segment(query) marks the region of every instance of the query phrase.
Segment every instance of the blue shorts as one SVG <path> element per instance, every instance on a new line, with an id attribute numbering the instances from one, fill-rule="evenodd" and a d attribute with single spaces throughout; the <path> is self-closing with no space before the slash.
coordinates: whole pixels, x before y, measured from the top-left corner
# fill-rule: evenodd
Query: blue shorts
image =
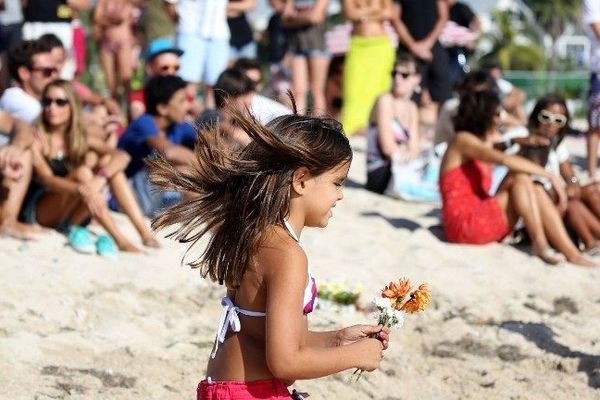
<path id="1" fill-rule="evenodd" d="M 246 58 L 255 59 L 257 56 L 257 43 L 253 41 L 239 48 L 230 45 L 230 49 L 229 60 L 237 60 L 241 58 Z"/>
<path id="2" fill-rule="evenodd" d="M 129 178 L 129 182 L 134 192 L 140 206 L 143 212 L 147 217 L 152 218 L 156 216 L 161 211 L 175 204 L 183 199 L 182 195 L 180 193 L 159 191 L 157 189 L 149 180 L 148 174 L 146 169 L 142 167 L 136 174 Z"/>
<path id="3" fill-rule="evenodd" d="M 215 84 L 220 74 L 226 69 L 229 58 L 229 49 L 230 51 L 229 39 L 208 39 L 192 34 L 177 34 L 177 46 L 185 51 L 181 58 L 181 67 L 179 74 L 184 80 L 194 83 L 203 83 L 212 86 Z"/>
<path id="4" fill-rule="evenodd" d="M 590 132 L 591 131 L 600 129 L 600 73 L 592 73 L 590 79 L 590 88 L 588 108 L 588 120 Z"/>

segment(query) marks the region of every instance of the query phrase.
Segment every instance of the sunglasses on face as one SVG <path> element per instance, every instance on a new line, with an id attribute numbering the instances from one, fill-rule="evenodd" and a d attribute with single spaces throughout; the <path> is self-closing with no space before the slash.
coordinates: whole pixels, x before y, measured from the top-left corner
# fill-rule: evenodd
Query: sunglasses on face
<path id="1" fill-rule="evenodd" d="M 59 107 L 64 107 L 69 104 L 69 103 L 68 99 L 62 98 L 55 98 L 46 97 L 42 98 L 41 103 L 43 107 L 48 107 L 53 103 L 54 103 Z"/>
<path id="2" fill-rule="evenodd" d="M 403 71 L 393 70 L 391 74 L 392 78 L 394 78 L 399 75 L 404 79 L 406 79 L 414 74 L 413 72 L 409 72 Z"/>
<path id="3" fill-rule="evenodd" d="M 58 74 L 58 69 L 54 67 L 35 67 L 30 70 L 41 73 L 43 77 L 47 78 L 52 76 L 56 74 Z"/>
<path id="4" fill-rule="evenodd" d="M 561 128 L 565 126 L 567 122 L 567 118 L 565 115 L 552 113 L 546 110 L 541 110 L 538 116 L 538 121 L 543 124 L 548 123 L 554 124 L 556 126 Z"/>
<path id="5" fill-rule="evenodd" d="M 171 71 L 175 72 L 179 71 L 180 67 L 180 65 L 164 65 L 159 68 L 159 70 L 162 72 L 167 72 Z"/>

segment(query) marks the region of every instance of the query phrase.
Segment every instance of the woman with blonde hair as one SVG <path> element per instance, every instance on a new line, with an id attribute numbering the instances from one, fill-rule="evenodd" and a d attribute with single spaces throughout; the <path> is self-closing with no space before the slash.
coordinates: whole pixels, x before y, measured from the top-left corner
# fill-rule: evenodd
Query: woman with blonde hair
<path id="1" fill-rule="evenodd" d="M 55 80 L 47 85 L 43 92 L 41 101 L 43 110 L 34 133 L 35 138 L 33 148 L 34 178 L 29 189 L 23 212 L 23 218 L 30 223 L 36 223 L 62 231 L 68 232 L 69 242 L 74 249 L 86 253 L 97 251 L 100 255 L 116 255 L 114 239 L 119 249 L 123 251 L 139 251 L 118 228 L 111 215 L 102 190 L 108 185 L 122 208 L 135 225 L 146 245 L 157 245 L 153 235 L 145 223 L 140 209 L 127 182 L 123 172 L 129 161 L 129 156 L 121 151 L 100 149 L 96 150 L 97 146 L 93 140 L 89 142 L 81 122 L 81 110 L 72 84 L 64 80 Z M 110 235 L 99 235 L 95 245 L 92 242 L 90 232 L 82 226 L 91 217 L 95 218 Z"/>

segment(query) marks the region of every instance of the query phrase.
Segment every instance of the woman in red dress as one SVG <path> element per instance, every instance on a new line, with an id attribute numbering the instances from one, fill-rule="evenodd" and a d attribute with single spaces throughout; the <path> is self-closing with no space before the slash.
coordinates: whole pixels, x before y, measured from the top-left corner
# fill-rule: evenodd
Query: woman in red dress
<path id="1" fill-rule="evenodd" d="M 569 239 L 560 214 L 566 208 L 566 194 L 557 177 L 538 165 L 521 157 L 508 155 L 493 148 L 493 139 L 497 134 L 497 127 L 501 110 L 500 100 L 494 91 L 471 92 L 462 97 L 457 116 L 454 120 L 456 135 L 450 143 L 442 161 L 440 173 L 440 189 L 442 196 L 443 224 L 447 240 L 456 243 L 481 244 L 499 241 L 509 234 L 519 219 L 521 218 L 532 241 L 532 253 L 550 264 L 557 264 L 566 258 L 569 262 L 585 266 L 595 266 L 594 262 L 582 255 Z M 544 196 L 536 191 L 530 175 L 535 175 L 546 178 L 551 182 L 559 198 L 558 208 L 548 196 Z M 491 168 L 493 164 L 504 165 L 509 169 L 509 173 L 500 186 L 495 196 L 489 194 L 491 183 Z M 550 245 L 559 250 L 562 254 L 555 252 Z"/>

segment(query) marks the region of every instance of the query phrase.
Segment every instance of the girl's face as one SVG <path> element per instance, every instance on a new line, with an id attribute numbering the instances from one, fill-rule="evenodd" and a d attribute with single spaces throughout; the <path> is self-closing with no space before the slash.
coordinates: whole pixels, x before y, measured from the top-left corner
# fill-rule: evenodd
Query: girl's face
<path id="1" fill-rule="evenodd" d="M 332 209 L 338 201 L 343 198 L 343 184 L 349 171 L 350 163 L 346 162 L 334 168 L 319 175 L 310 178 L 306 183 L 311 185 L 309 189 L 305 194 L 306 207 L 305 216 L 305 226 L 316 227 L 323 227 L 327 226 L 329 219 L 333 216 Z"/>
<path id="2" fill-rule="evenodd" d="M 560 104 L 550 104 L 540 111 L 537 116 L 538 124 L 538 133 L 543 136 L 552 139 L 559 134 L 562 129 L 567 123 L 566 109 Z"/>
<path id="3" fill-rule="evenodd" d="M 419 82 L 419 77 L 416 72 L 415 64 L 407 63 L 409 64 L 396 64 L 395 68 L 392 71 L 392 92 L 395 96 L 406 97 L 411 96 Z"/>
<path id="4" fill-rule="evenodd" d="M 61 87 L 50 87 L 42 98 L 41 101 L 43 108 L 44 118 L 47 124 L 52 127 L 55 127 L 68 124 L 71 117 L 71 106 L 66 92 Z"/>

